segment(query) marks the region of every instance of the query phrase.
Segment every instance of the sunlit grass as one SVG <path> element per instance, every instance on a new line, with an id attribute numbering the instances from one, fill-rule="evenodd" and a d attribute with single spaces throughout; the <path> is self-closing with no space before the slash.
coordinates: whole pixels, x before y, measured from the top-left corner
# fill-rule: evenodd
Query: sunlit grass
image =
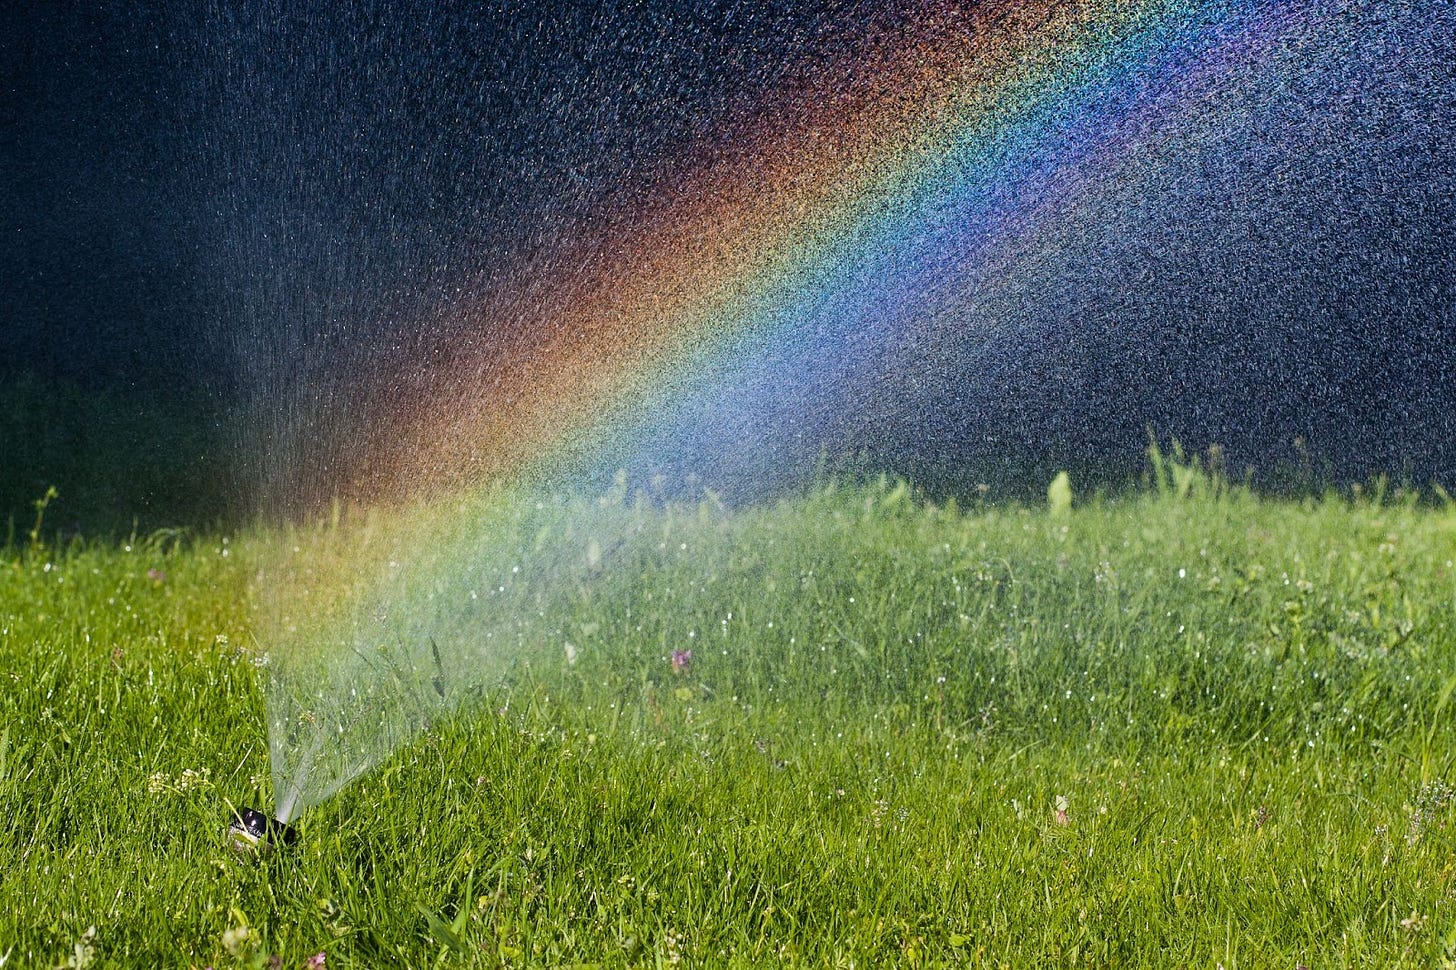
<path id="1" fill-rule="evenodd" d="M 272 805 L 248 584 L 275 535 L 9 551 L 0 565 L 0 949 L 9 966 L 135 965 L 296 966 L 323 952 L 328 966 L 736 965 L 1438 966 L 1456 956 L 1456 729 L 1456 513 L 1406 502 L 1272 502 L 1159 469 L 1160 492 L 1067 510 L 931 507 L 897 486 L 829 489 L 751 510 L 638 507 L 639 541 L 552 593 L 557 613 L 520 618 L 517 641 L 527 647 L 504 679 L 300 821 L 300 844 L 260 860 L 236 858 L 222 835 L 229 803 Z"/>

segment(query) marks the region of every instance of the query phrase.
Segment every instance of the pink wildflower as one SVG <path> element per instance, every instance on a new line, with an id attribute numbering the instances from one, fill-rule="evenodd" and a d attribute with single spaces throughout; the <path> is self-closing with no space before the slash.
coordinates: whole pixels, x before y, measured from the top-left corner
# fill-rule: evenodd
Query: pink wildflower
<path id="1" fill-rule="evenodd" d="M 689 670 L 692 660 L 692 652 L 689 648 L 688 650 L 674 650 L 671 655 L 671 661 L 672 669 L 674 674 L 681 674 L 685 673 Z"/>

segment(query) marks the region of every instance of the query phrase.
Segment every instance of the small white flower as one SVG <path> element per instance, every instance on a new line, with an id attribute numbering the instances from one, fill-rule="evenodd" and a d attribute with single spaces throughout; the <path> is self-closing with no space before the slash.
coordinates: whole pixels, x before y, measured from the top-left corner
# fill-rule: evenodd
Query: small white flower
<path id="1" fill-rule="evenodd" d="M 250 929 L 244 925 L 224 931 L 222 938 L 222 943 L 225 950 L 234 957 L 241 957 L 252 934 Z"/>

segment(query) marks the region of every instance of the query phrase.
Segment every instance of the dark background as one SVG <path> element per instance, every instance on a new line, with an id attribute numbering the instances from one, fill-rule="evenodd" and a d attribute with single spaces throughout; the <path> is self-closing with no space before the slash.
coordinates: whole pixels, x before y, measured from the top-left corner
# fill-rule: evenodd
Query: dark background
<path id="1" fill-rule="evenodd" d="M 905 13 L 874 4 L 711 3 L 593 4 L 570 10 L 511 4 L 364 5 L 318 12 L 303 4 L 252 4 L 245 14 L 198 5 L 22 3 L 0 41 L 0 514 L 28 529 L 32 501 L 55 484 L 52 526 L 89 533 L 234 523 L 258 511 L 255 441 L 296 420 L 311 387 L 333 386 L 386 344 L 407 355 L 407 328 L 470 287 L 487 296 L 504 278 L 552 269 L 553 243 L 590 219 L 624 220 L 687 162 L 732 150 L 741 131 L 845 70 Z M 979 348 L 945 350 L 975 364 L 982 379 L 963 387 L 945 365 L 877 419 L 887 438 L 926 446 L 879 450 L 872 460 L 954 488 L 989 480 L 1008 495 L 1062 466 L 1112 484 L 1137 477 L 1149 428 L 1199 449 L 1220 443 L 1235 474 L 1248 467 L 1265 488 L 1314 488 L 1387 474 L 1419 484 L 1456 481 L 1456 352 L 1452 46 L 1456 17 L 1448 4 L 1384 4 L 1379 36 L 1350 57 L 1351 95 L 1369 100 L 1357 158 L 1337 144 L 1285 149 L 1315 160 L 1306 191 L 1219 204 L 1220 172 L 1206 170 L 1176 191 L 1209 193 L 1210 219 L 1197 227 L 1162 226 L 1157 252 L 1139 250 L 1139 235 L 1108 239 L 1095 255 L 1059 261 L 1035 298 L 1057 300 L 1036 325 Z M 1106 284 L 1131 272 L 1162 280 L 1129 305 Z M 1260 239 L 1250 220 L 1280 206 L 1282 236 Z M 1212 307 L 1207 279 L 1254 274 Z M 876 453 L 877 435 L 859 429 L 848 442 Z M 1085 323 L 1115 318 L 1135 321 L 1122 329 Z"/>
<path id="2" fill-rule="evenodd" d="M 136 517 L 140 528 L 221 518 L 225 508 L 219 422 L 226 405 L 215 389 L 223 364 L 199 314 L 194 201 L 181 183 L 178 152 L 187 142 L 183 120 L 173 108 L 174 63 L 154 42 L 158 24 L 137 10 L 75 4 L 25 4 L 10 10 L 0 44 L 0 339 L 0 523 L 11 518 L 22 533 L 32 525 L 31 503 L 53 484 L 62 494 L 49 511 L 52 526 L 125 532 Z"/>

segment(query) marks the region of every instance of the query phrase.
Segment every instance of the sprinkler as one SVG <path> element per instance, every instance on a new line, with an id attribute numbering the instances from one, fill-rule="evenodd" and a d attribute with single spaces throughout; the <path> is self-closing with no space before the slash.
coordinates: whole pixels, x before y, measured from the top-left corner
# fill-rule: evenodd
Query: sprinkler
<path id="1" fill-rule="evenodd" d="M 243 855 L 264 854 L 277 845 L 290 845 L 297 840 L 297 830 L 291 825 L 252 808 L 244 807 L 235 810 L 228 831 L 229 840 L 234 850 Z"/>

